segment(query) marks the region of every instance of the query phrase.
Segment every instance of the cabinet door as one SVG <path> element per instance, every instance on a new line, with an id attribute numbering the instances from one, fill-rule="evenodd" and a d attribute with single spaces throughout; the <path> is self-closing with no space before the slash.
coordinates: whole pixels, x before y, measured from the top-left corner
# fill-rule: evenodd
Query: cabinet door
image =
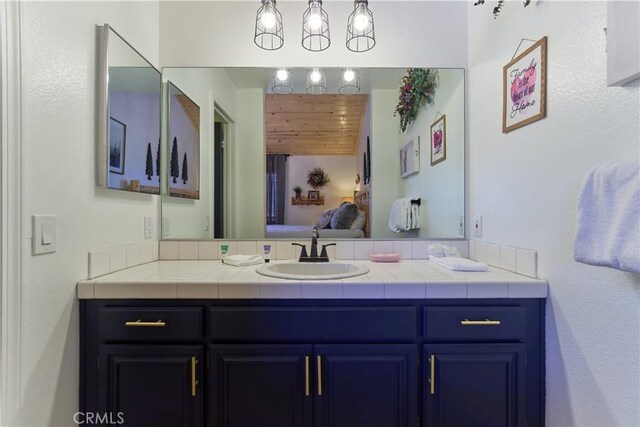
<path id="1" fill-rule="evenodd" d="M 316 372 L 315 405 L 316 427 L 415 427 L 417 423 L 417 346 L 409 344 L 382 344 L 378 345 L 315 345 L 315 368 Z"/>
<path id="2" fill-rule="evenodd" d="M 120 425 L 139 427 L 155 427 L 198 426 L 202 425 L 203 402 L 202 395 L 202 350 L 201 346 L 119 345 L 102 345 L 100 349 L 100 405 L 101 415 L 107 414 L 108 419 L 102 421 L 106 424 L 124 420 Z"/>
<path id="3" fill-rule="evenodd" d="M 524 426 L 525 416 L 525 344 L 426 344 L 423 354 L 424 380 L 423 384 L 424 406 L 424 419 L 427 426 L 502 427 Z"/>
<path id="4" fill-rule="evenodd" d="M 311 358 L 313 354 L 311 345 L 214 345 L 210 346 L 210 386 L 209 402 L 211 425 L 229 427 L 297 427 L 312 426 L 313 402 L 311 392 L 313 387 Z"/>

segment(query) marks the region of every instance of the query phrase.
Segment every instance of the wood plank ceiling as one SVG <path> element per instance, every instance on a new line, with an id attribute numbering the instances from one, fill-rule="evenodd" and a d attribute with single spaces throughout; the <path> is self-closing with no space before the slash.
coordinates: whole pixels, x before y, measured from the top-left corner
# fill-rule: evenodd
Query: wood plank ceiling
<path id="1" fill-rule="evenodd" d="M 368 95 L 360 95 L 346 96 L 334 94 L 326 95 L 291 94 L 292 95 L 267 94 L 265 111 L 266 141 L 267 154 L 315 155 L 353 155 L 357 149 L 359 138 L 359 134 L 365 114 Z"/>

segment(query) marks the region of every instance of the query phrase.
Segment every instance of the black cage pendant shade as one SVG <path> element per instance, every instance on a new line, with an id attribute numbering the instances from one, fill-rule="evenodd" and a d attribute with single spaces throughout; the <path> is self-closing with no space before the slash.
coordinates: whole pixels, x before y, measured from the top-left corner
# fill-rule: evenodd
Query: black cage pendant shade
<path id="1" fill-rule="evenodd" d="M 290 94 L 294 91 L 293 82 L 293 77 L 290 69 L 284 68 L 280 68 L 275 70 L 274 70 L 272 78 L 272 89 L 273 93 L 280 94 Z"/>
<path id="2" fill-rule="evenodd" d="M 309 51 L 322 51 L 328 48 L 331 43 L 330 36 L 328 15 L 322 6 L 322 0 L 309 0 L 309 5 L 303 16 L 302 35 L 302 46 Z"/>
<path id="3" fill-rule="evenodd" d="M 365 52 L 373 48 L 376 44 L 374 28 L 374 20 L 372 12 L 368 9 L 368 0 L 354 0 L 354 9 L 348 19 L 346 45 L 348 49 L 354 52 Z"/>
<path id="4" fill-rule="evenodd" d="M 276 50 L 282 47 L 284 43 L 283 23 L 281 14 L 276 7 L 276 0 L 262 0 L 262 6 L 258 9 L 256 17 L 254 41 L 257 46 L 266 50 Z"/>
<path id="5" fill-rule="evenodd" d="M 342 95 L 350 96 L 358 94 L 360 92 L 360 88 L 358 70 L 351 68 L 346 68 L 341 71 L 338 92 Z"/>
<path id="6" fill-rule="evenodd" d="M 313 68 L 308 70 L 307 77 L 306 92 L 311 95 L 321 95 L 327 93 L 327 87 L 325 71 L 320 68 Z"/>

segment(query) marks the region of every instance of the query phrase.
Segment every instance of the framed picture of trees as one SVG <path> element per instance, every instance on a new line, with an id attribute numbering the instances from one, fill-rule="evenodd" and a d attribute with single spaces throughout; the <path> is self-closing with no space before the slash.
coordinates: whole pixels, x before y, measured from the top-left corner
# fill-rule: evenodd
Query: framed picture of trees
<path id="1" fill-rule="evenodd" d="M 170 196 L 193 199 L 199 199 L 200 132 L 200 108 L 194 101 L 171 82 L 167 82 L 168 98 L 167 106 L 169 119 L 168 134 L 168 192 Z"/>

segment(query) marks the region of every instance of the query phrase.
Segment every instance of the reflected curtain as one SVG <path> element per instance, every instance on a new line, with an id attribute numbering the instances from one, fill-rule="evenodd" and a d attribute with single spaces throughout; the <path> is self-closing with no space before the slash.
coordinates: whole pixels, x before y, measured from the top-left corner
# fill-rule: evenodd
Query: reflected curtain
<path id="1" fill-rule="evenodd" d="M 267 154 L 266 165 L 266 187 L 267 195 L 266 200 L 267 224 L 284 224 L 285 198 L 286 161 L 287 155 L 283 154 Z"/>

